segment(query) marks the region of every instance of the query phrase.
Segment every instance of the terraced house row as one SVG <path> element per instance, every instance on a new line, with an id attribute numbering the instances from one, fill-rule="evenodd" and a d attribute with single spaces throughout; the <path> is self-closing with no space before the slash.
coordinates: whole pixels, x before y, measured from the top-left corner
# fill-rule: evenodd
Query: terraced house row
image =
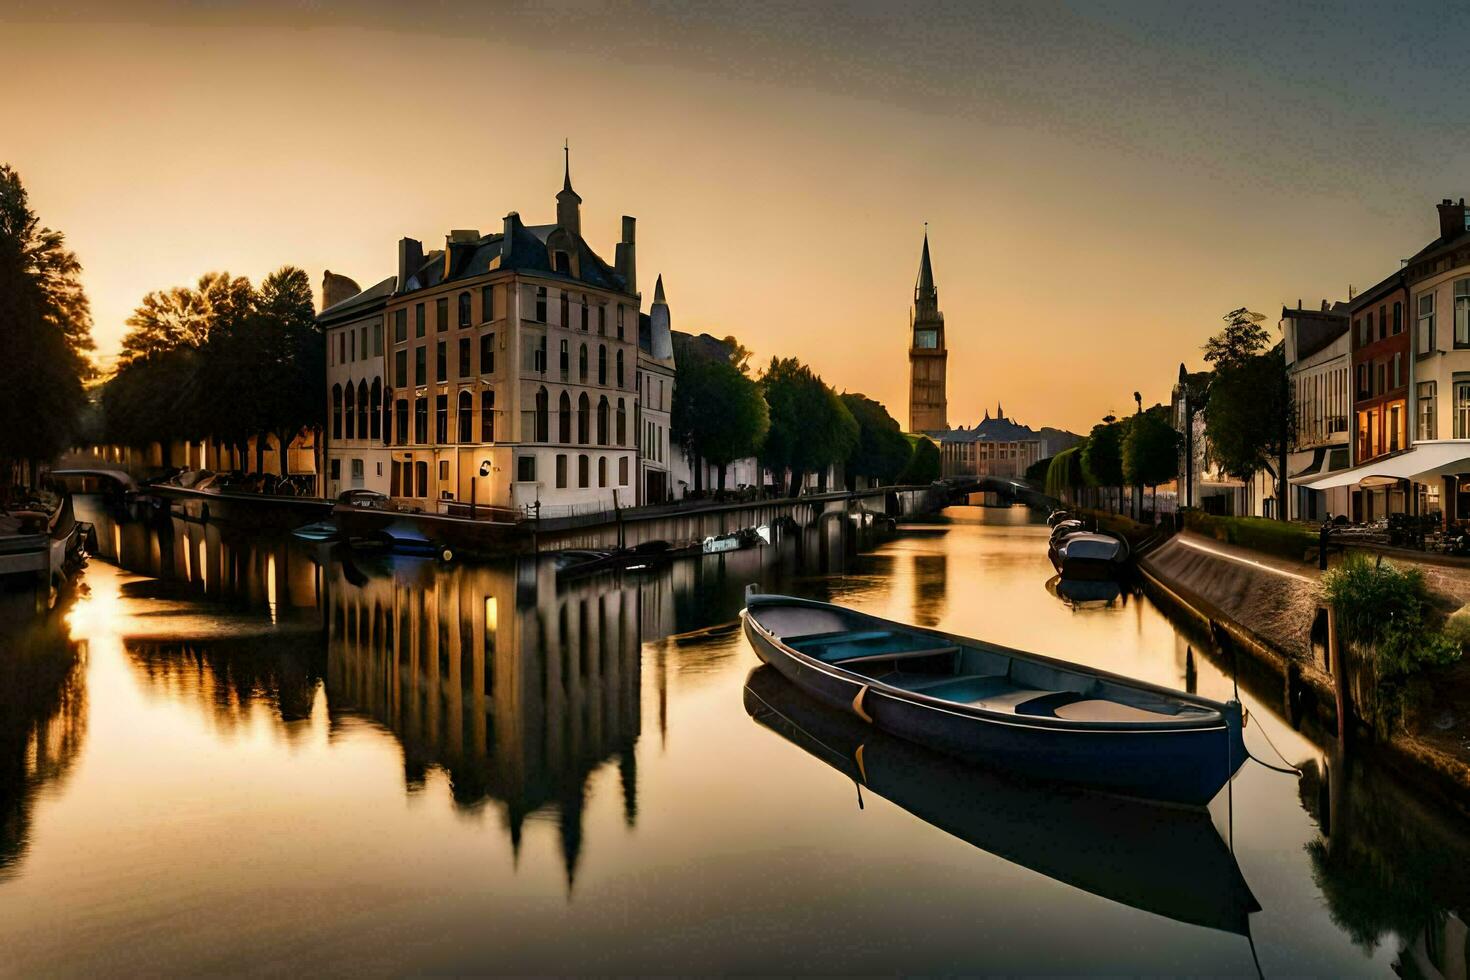
<path id="1" fill-rule="evenodd" d="M 324 280 L 322 322 L 328 345 L 327 494 L 358 486 L 386 493 L 400 504 L 449 513 L 471 506 L 549 516 L 663 501 L 669 493 L 669 419 L 674 369 L 670 320 L 660 281 L 650 313 L 642 313 L 636 273 L 635 218 L 624 216 L 612 265 L 603 260 L 582 236 L 580 198 L 571 185 L 568 162 L 553 224 L 527 225 L 512 211 L 497 232 L 450 230 L 443 248 L 427 252 L 419 240 L 399 241 L 396 273 L 367 288 L 329 271 Z"/>

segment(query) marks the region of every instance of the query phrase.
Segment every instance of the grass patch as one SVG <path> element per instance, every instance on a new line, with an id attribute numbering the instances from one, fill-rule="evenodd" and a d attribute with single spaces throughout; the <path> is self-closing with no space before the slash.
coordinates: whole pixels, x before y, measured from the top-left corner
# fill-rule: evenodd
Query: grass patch
<path id="1" fill-rule="evenodd" d="M 1317 547 L 1319 539 L 1317 532 L 1295 524 L 1265 518 L 1249 517 L 1227 517 L 1211 515 L 1195 510 L 1186 510 L 1185 524 L 1188 529 L 1226 543 L 1256 550 L 1294 560 L 1303 560 L 1308 552 Z"/>

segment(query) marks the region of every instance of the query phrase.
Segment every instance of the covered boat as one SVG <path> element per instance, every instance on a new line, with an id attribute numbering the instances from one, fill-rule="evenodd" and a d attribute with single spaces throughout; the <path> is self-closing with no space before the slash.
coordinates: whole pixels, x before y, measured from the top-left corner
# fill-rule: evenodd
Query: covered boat
<path id="1" fill-rule="evenodd" d="M 1122 575 L 1126 569 L 1130 551 L 1127 541 L 1120 537 L 1105 533 L 1079 531 L 1054 538 L 1049 546 L 1048 554 L 1056 570 L 1066 579 L 1111 579 Z"/>
<path id="2" fill-rule="evenodd" d="M 1221 703 L 1079 665 L 936 631 L 899 624 L 829 603 L 790 597 L 749 593 L 742 616 L 745 634 L 760 658 L 818 700 L 850 712 L 881 730 L 950 755 L 1035 778 L 1192 805 L 1207 804 L 1238 769 L 1245 756 L 1240 703 Z"/>
<path id="3" fill-rule="evenodd" d="M 746 711 L 759 723 L 865 788 L 961 840 L 1012 863 L 1109 900 L 1186 923 L 1248 936 L 1250 914 L 1261 908 L 1207 811 L 1061 786 L 1048 786 L 961 763 L 875 730 L 854 715 L 815 703 L 769 667 L 756 667 L 748 677 L 744 697 Z"/>

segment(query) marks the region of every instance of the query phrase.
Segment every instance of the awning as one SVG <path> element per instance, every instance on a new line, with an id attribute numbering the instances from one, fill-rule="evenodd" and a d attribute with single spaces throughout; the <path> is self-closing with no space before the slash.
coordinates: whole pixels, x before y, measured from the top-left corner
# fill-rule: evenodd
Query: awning
<path id="1" fill-rule="evenodd" d="M 1341 445 L 1315 447 L 1311 450 L 1312 456 L 1311 460 L 1297 472 L 1289 474 L 1288 482 L 1293 485 L 1305 486 L 1331 475 L 1347 470 L 1348 447 Z"/>
<path id="2" fill-rule="evenodd" d="M 1354 468 L 1298 484 L 1314 491 L 1346 486 L 1362 485 L 1370 487 L 1387 485 L 1402 480 L 1425 482 L 1445 475 L 1465 472 L 1470 474 L 1470 440 L 1438 440 L 1417 443 L 1410 450 L 1371 461 Z"/>
<path id="3" fill-rule="evenodd" d="M 1289 474 L 1289 482 L 1296 484 L 1307 482 L 1320 477 L 1323 465 L 1326 458 L 1327 446 L 1315 447 L 1312 451 L 1312 457 L 1308 464 L 1295 473 Z"/>

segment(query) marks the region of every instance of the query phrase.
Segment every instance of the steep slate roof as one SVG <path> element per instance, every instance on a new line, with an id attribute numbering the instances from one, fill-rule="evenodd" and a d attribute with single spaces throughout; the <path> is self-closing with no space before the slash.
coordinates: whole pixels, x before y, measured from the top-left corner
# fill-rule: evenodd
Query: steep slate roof
<path id="1" fill-rule="evenodd" d="M 985 441 L 995 442 L 1044 441 L 1041 434 L 1030 428 L 1006 418 L 988 418 L 974 427 L 946 430 L 933 434 L 942 442 L 965 443 Z"/>
<path id="2" fill-rule="evenodd" d="M 488 234 L 462 247 L 474 249 L 467 259 L 462 259 L 448 278 L 444 276 L 444 249 L 439 249 L 427 254 L 419 268 L 411 274 L 402 292 L 436 286 L 448 282 L 482 276 L 493 269 L 511 269 L 622 292 L 628 292 L 626 280 L 598 256 L 580 235 L 575 238 L 580 276 L 576 277 L 553 271 L 547 241 L 560 226 L 553 224 L 530 226 L 523 225 L 518 216 L 512 216 L 511 247 L 508 258 L 503 257 L 505 232 Z"/>
<path id="3" fill-rule="evenodd" d="M 330 320 L 335 321 L 348 318 L 352 315 L 372 306 L 376 303 L 384 302 L 395 290 L 397 281 L 396 276 L 391 276 L 376 284 L 321 311 L 318 315 L 318 319 L 324 321 Z"/>

